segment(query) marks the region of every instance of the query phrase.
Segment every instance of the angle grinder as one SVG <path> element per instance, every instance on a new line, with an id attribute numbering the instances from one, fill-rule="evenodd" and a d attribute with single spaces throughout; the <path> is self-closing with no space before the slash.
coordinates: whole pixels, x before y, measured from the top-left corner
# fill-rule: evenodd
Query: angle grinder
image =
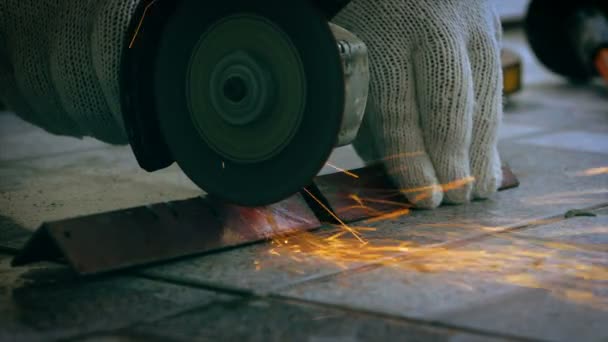
<path id="1" fill-rule="evenodd" d="M 367 50 L 364 43 L 348 31 L 329 22 L 348 1 L 334 0 L 234 0 L 212 1 L 188 0 L 146 0 L 140 2 L 130 25 L 128 42 L 122 63 L 121 95 L 122 109 L 130 144 L 141 167 L 150 172 L 165 168 L 176 162 L 191 180 L 206 192 L 225 201 L 244 206 L 259 206 L 274 203 L 291 196 L 310 184 L 326 162 L 334 148 L 352 143 L 362 122 L 368 95 L 369 73 Z"/>

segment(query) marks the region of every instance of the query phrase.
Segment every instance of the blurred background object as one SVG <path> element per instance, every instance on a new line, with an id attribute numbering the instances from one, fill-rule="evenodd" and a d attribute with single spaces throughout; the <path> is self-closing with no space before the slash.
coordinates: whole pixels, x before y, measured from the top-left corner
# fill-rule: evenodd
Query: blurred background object
<path id="1" fill-rule="evenodd" d="M 542 63 L 552 71 L 573 81 L 587 81 L 598 76 L 603 76 L 608 81 L 608 62 L 606 56 L 608 49 L 608 2 L 599 0 L 571 1 L 543 1 L 533 0 L 530 4 L 525 20 L 525 31 L 531 48 Z"/>
<path id="2" fill-rule="evenodd" d="M 608 2 L 600 0 L 566 1 L 522 0 L 508 1 L 491 0 L 499 12 L 505 29 L 515 26 L 523 26 L 525 33 L 526 39 L 536 59 L 552 72 L 571 81 L 582 82 L 601 76 L 608 81 Z"/>

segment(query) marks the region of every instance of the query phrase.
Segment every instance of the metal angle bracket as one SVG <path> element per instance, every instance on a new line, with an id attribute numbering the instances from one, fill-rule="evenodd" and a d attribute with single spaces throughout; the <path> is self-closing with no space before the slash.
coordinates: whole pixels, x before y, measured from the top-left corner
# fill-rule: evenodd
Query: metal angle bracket
<path id="1" fill-rule="evenodd" d="M 335 223 L 337 217 L 344 222 L 352 222 L 381 216 L 408 207 L 407 201 L 391 183 L 381 165 L 373 165 L 347 173 L 338 173 L 316 177 L 313 184 L 304 191 L 276 204 L 255 208 L 232 205 L 210 197 L 200 197 L 184 200 L 150 205 L 45 223 L 35 232 L 11 262 L 14 267 L 42 261 L 50 261 L 68 264 L 77 274 L 91 275 L 162 262 L 184 257 L 219 251 L 295 233 L 320 228 L 323 222 Z M 501 190 L 517 187 L 519 182 L 508 167 L 503 167 L 504 180 Z"/>
<path id="2" fill-rule="evenodd" d="M 14 267 L 42 261 L 50 261 L 66 263 L 78 273 L 82 275 L 90 275 L 175 259 L 182 257 L 238 246 L 301 230 L 309 230 L 319 227 L 320 223 L 299 194 L 277 204 L 259 208 L 242 208 L 211 199 L 201 197 L 185 200 L 144 206 L 53 222 L 45 223 L 35 232 L 18 255 L 11 261 Z"/>

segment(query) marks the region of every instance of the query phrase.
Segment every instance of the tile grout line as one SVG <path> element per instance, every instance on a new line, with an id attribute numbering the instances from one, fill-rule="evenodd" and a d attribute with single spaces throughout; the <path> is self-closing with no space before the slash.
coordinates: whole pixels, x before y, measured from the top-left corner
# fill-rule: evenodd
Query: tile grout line
<path id="1" fill-rule="evenodd" d="M 139 272 L 135 272 L 131 275 L 137 278 L 140 278 L 160 282 L 185 286 L 205 290 L 244 297 L 257 297 L 261 298 L 266 296 L 262 293 L 259 293 L 255 291 L 236 287 L 230 287 L 223 284 L 216 284 L 194 280 L 185 279 L 175 276 L 164 276 L 147 274 Z"/>
<path id="2" fill-rule="evenodd" d="M 280 301 L 282 302 L 302 304 L 351 312 L 392 320 L 409 323 L 414 325 L 441 328 L 483 336 L 508 339 L 522 341 L 542 341 L 542 340 L 497 332 L 478 329 L 452 324 L 434 320 L 429 320 L 410 317 L 399 316 L 388 313 L 365 309 L 358 308 L 354 308 L 337 304 L 327 303 L 316 301 L 283 296 L 284 295 L 271 295 L 266 298 Z"/>

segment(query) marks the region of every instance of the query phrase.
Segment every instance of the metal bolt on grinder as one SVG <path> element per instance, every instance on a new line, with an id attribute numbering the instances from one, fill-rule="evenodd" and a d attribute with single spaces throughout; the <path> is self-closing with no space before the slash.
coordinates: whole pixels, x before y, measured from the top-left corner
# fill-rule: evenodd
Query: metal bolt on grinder
<path id="1" fill-rule="evenodd" d="M 228 202 L 244 206 L 260 206 L 274 203 L 289 197 L 311 183 L 326 162 L 334 148 L 351 143 L 357 133 L 364 114 L 368 95 L 369 73 L 367 50 L 364 43 L 348 31 L 329 22 L 349 1 L 330 0 L 259 0 L 255 1 L 235 0 L 214 1 L 184 0 L 147 0 L 140 2 L 130 25 L 130 36 L 121 67 L 121 100 L 125 124 L 132 148 L 140 166 L 150 172 L 165 168 L 176 162 L 190 179 L 206 192 Z"/>

